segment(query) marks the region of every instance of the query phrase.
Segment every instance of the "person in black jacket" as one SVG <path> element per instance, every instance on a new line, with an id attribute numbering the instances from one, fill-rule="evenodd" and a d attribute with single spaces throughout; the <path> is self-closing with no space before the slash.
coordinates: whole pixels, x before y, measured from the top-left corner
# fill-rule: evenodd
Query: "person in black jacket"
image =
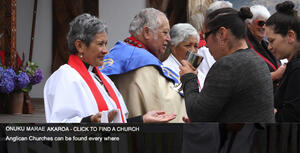
<path id="1" fill-rule="evenodd" d="M 197 79 L 196 70 L 191 64 L 182 59 L 182 66 L 180 68 L 181 81 L 183 85 L 183 89 L 185 96 L 185 102 L 188 116 L 191 122 L 275 122 L 274 116 L 273 89 L 271 76 L 268 68 L 264 61 L 253 51 L 249 49 L 245 40 L 246 30 L 246 25 L 244 21 L 247 18 L 251 18 L 252 14 L 249 8 L 243 8 L 239 11 L 232 8 L 221 8 L 207 15 L 204 25 L 204 34 L 209 50 L 216 61 L 209 71 L 205 80 L 204 86 L 200 94 Z"/>
<path id="2" fill-rule="evenodd" d="M 275 92 L 278 82 L 282 76 L 285 70 L 286 66 L 284 63 L 280 68 L 280 61 L 274 56 L 270 50 L 268 50 L 268 43 L 265 39 L 264 41 L 265 35 L 265 30 L 266 26 L 265 25 L 266 21 L 270 16 L 270 14 L 266 7 L 265 7 L 261 5 L 255 5 L 250 7 L 251 12 L 253 16 L 251 19 L 247 19 L 246 21 L 248 29 L 247 30 L 246 41 L 248 45 L 249 49 L 250 48 L 264 60 L 268 67 L 271 73 L 272 78 Z"/>
<path id="3" fill-rule="evenodd" d="M 297 14 L 297 12 L 294 8 L 295 6 L 293 2 L 289 1 L 285 1 L 285 2 L 277 4 L 276 7 L 277 12 L 272 15 L 266 22 L 266 35 L 269 42 L 268 49 L 272 51 L 279 59 L 287 58 L 289 62 L 287 63 L 286 70 L 281 79 L 279 85 L 277 92 L 275 94 L 275 115 L 276 121 L 281 122 L 300 122 L 300 58 L 300 18 Z"/>

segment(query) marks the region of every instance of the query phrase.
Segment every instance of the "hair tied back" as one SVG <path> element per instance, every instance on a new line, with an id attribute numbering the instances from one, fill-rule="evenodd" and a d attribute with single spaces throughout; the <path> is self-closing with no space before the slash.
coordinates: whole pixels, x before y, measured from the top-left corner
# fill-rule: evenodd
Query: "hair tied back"
<path id="1" fill-rule="evenodd" d="M 251 12 L 249 7 L 242 7 L 238 13 L 239 16 L 243 21 L 249 18 L 252 18 L 253 14 Z"/>
<path id="2" fill-rule="evenodd" d="M 276 5 L 276 9 L 278 13 L 280 13 L 288 15 L 295 16 L 297 15 L 297 11 L 295 10 L 294 9 L 295 6 L 293 2 L 291 1 L 286 1 L 281 3 L 280 3 Z"/>

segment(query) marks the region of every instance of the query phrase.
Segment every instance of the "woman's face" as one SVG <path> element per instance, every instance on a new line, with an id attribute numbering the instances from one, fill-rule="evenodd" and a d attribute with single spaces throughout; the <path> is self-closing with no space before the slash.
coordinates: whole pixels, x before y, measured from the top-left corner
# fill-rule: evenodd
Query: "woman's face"
<path id="1" fill-rule="evenodd" d="M 101 66 L 103 64 L 104 56 L 108 53 L 107 46 L 107 36 L 106 32 L 102 32 L 95 35 L 94 38 L 91 43 L 87 47 L 83 42 L 83 56 L 82 60 L 88 64 L 89 64 L 96 67 L 99 66 Z"/>
<path id="2" fill-rule="evenodd" d="M 269 27 L 266 27 L 266 35 L 269 42 L 268 47 L 269 50 L 279 59 L 289 58 L 291 56 L 292 50 L 291 48 L 292 46 L 288 44 L 288 41 L 286 35 L 285 37 L 281 37 L 283 36 L 274 32 L 274 29 L 275 28 L 267 26 Z"/>
<path id="3" fill-rule="evenodd" d="M 205 27 L 203 32 L 204 34 L 204 35 L 206 42 L 206 47 L 209 48 L 209 51 L 214 58 L 216 60 L 217 60 L 224 56 L 223 50 L 220 47 L 219 40 L 216 38 L 216 34 L 213 33 L 219 29 L 215 29 L 211 30 Z"/>
<path id="4" fill-rule="evenodd" d="M 198 47 L 198 43 L 197 38 L 193 36 L 189 36 L 185 41 L 183 41 L 180 43 L 175 47 L 173 46 L 175 45 L 171 45 L 172 54 L 174 55 L 179 62 L 184 59 L 187 51 L 191 51 L 195 53 L 197 53 Z"/>
<path id="5" fill-rule="evenodd" d="M 267 20 L 262 17 L 257 17 L 257 18 L 253 20 L 253 22 L 248 24 L 248 27 L 251 32 L 259 42 L 263 40 L 265 36 L 266 28 L 265 23 L 266 21 Z"/>

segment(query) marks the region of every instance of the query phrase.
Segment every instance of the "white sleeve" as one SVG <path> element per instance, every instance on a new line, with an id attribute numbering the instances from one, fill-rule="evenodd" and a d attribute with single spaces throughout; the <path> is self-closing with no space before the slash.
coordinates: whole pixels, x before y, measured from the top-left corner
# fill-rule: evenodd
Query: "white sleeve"
<path id="1" fill-rule="evenodd" d="M 83 118 L 96 113 L 98 108 L 92 108 L 95 106 L 91 96 L 86 91 L 82 83 L 75 77 L 79 77 L 67 69 L 61 69 L 56 72 L 48 79 L 44 88 L 44 100 L 45 106 L 46 122 L 64 122 L 79 123 Z"/>

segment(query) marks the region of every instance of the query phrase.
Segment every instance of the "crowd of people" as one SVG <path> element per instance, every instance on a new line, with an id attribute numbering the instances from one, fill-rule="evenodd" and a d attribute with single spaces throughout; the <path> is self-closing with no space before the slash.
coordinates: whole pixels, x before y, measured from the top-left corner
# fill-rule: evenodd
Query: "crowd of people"
<path id="1" fill-rule="evenodd" d="M 68 63 L 62 66 L 49 77 L 44 88 L 45 113 L 47 122 L 72 122 L 115 123 L 138 122 L 148 123 L 155 122 L 223 122 L 227 123 L 238 122 L 264 122 L 268 123 L 281 122 L 300 122 L 300 59 L 300 18 L 293 2 L 286 1 L 276 5 L 276 11 L 272 16 L 263 5 L 256 5 L 249 7 L 243 7 L 238 10 L 234 9 L 231 3 L 216 1 L 207 10 L 191 17 L 191 23 L 177 23 L 170 28 L 167 16 L 162 12 L 153 8 L 144 8 L 134 16 L 129 26 L 130 36 L 116 43 L 109 52 L 106 45 L 108 40 L 107 33 L 107 26 L 103 20 L 86 13 L 78 16 L 71 22 L 67 40 L 70 53 Z M 184 58 L 188 51 L 197 53 L 204 58 L 199 67 L 195 67 Z M 164 54 L 167 48 L 172 52 L 165 61 L 160 61 L 159 57 Z M 287 59 L 288 63 L 280 63 L 281 59 Z"/>

